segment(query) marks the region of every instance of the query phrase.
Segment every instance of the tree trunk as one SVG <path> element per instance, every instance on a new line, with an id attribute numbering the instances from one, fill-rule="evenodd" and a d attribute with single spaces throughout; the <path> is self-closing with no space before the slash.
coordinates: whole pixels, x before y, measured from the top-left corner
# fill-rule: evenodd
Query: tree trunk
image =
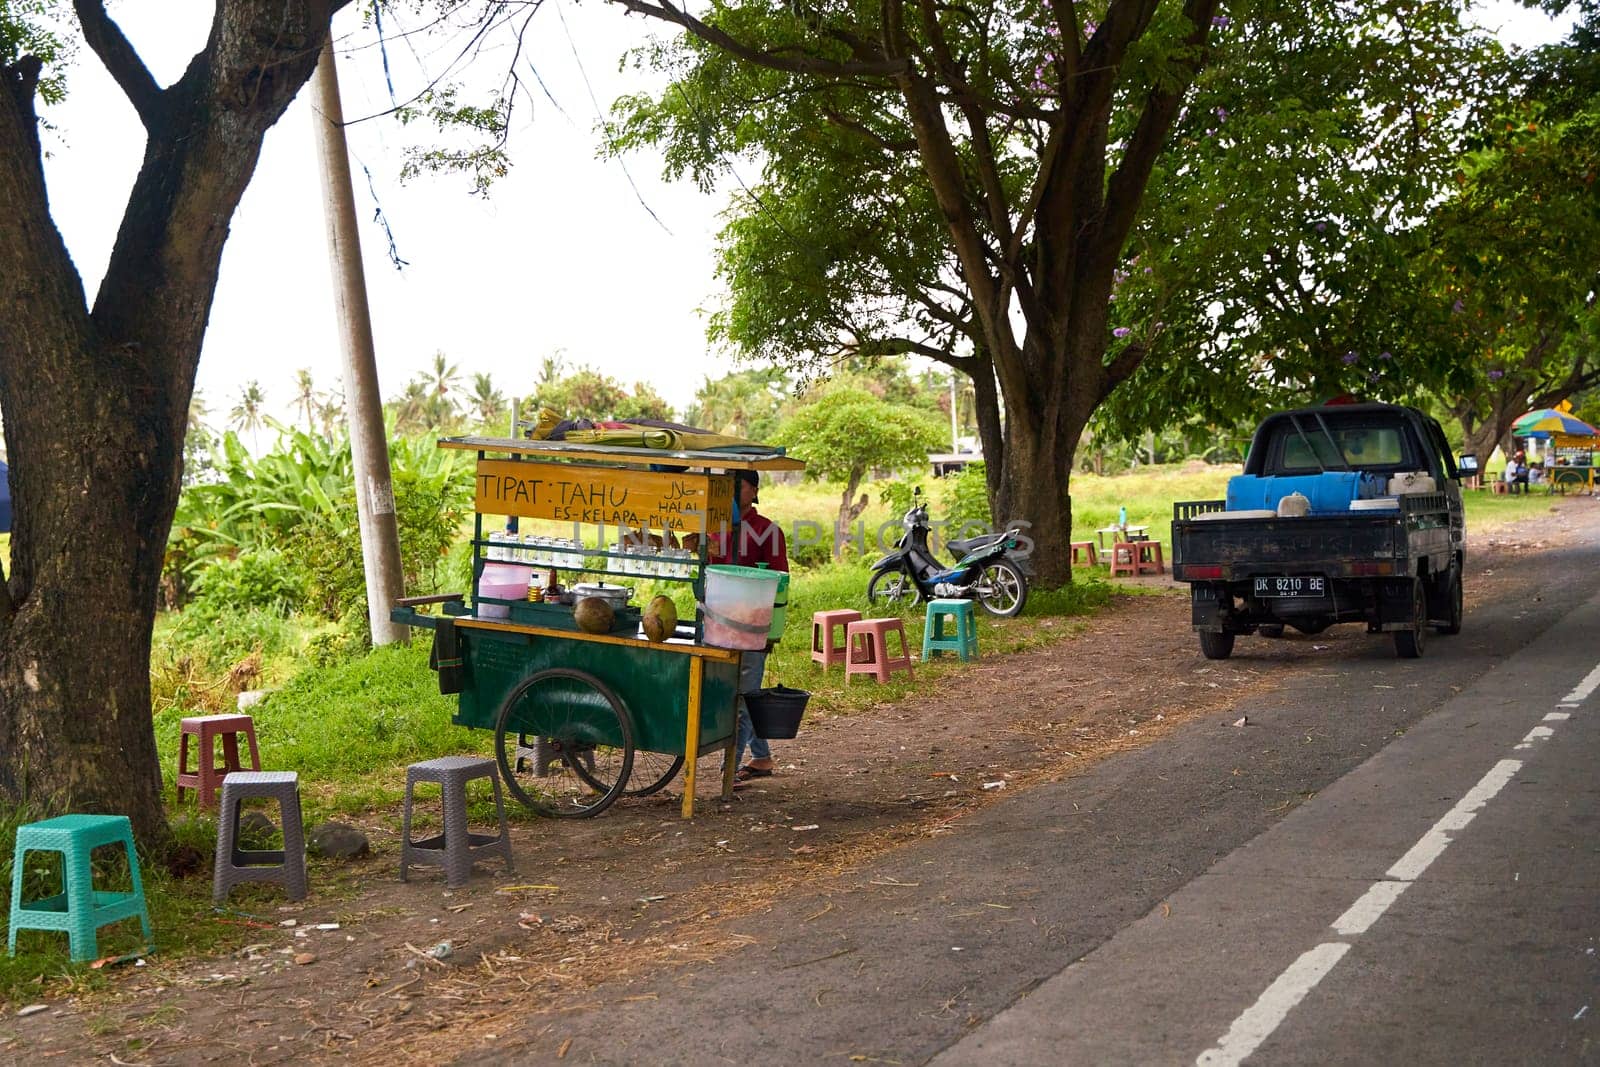
<path id="1" fill-rule="evenodd" d="M 168 840 L 150 706 L 149 651 L 164 551 L 179 492 L 188 409 L 227 228 L 255 166 L 263 136 L 309 76 L 338 0 L 221 0 L 208 42 L 177 84 L 162 90 L 97 3 L 77 5 L 86 35 L 150 132 L 146 151 L 93 311 L 48 209 L 33 102 L 39 63 L 26 58 L 0 72 L 0 199 L 9 213 L 0 238 L 0 404 L 15 493 L 10 575 L 0 575 L 0 799 L 47 808 L 127 814 L 142 845 L 159 848 Z"/>
<path id="2" fill-rule="evenodd" d="M 1071 581 L 1069 542 L 1072 525 L 1069 480 L 1082 422 L 1073 427 L 1062 411 L 1063 405 L 1056 403 L 1048 407 L 1044 418 L 1036 422 L 1009 408 L 1003 469 L 1004 494 L 1011 503 L 1011 515 L 995 517 L 1002 522 L 1017 518 L 1027 523 L 1024 532 L 1032 544 L 1031 560 L 1034 570 L 1034 580 L 1043 588 L 1054 588 Z"/>
<path id="3" fill-rule="evenodd" d="M 972 377 L 974 388 L 974 414 L 984 457 L 986 485 L 992 520 L 998 524 L 1004 524 L 1014 511 L 1007 491 L 1003 473 L 1005 454 L 1005 440 L 998 394 L 991 363 L 985 358 L 973 362 L 981 364 L 981 370 Z"/>
<path id="4" fill-rule="evenodd" d="M 833 558 L 836 563 L 842 560 L 843 547 L 850 537 L 850 526 L 867 508 L 869 501 L 868 495 L 864 494 L 857 500 L 853 502 L 854 495 L 866 473 L 865 467 L 851 469 L 842 497 L 836 519 L 835 534 L 833 546 Z"/>

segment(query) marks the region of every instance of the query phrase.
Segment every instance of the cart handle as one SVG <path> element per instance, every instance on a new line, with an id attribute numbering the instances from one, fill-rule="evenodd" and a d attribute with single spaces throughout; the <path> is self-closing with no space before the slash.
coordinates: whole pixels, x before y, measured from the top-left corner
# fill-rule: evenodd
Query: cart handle
<path id="1" fill-rule="evenodd" d="M 448 593 L 437 595 L 399 598 L 394 601 L 395 607 L 412 607 L 464 600 L 465 593 Z"/>

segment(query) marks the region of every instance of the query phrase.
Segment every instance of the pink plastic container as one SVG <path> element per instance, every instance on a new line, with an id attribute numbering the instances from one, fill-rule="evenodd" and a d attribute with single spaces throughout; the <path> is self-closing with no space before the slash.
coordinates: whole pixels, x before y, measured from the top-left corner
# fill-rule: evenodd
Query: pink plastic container
<path id="1" fill-rule="evenodd" d="M 501 562 L 487 562 L 478 582 L 478 596 L 508 600 L 526 600 L 533 574 L 533 567 Z M 475 615 L 480 618 L 490 618 L 501 619 L 509 617 L 509 605 L 483 603 L 475 605 Z"/>

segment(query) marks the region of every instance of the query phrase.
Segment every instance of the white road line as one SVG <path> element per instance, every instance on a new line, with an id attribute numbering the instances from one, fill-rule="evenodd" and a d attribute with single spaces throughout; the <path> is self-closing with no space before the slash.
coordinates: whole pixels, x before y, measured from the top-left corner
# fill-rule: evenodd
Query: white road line
<path id="1" fill-rule="evenodd" d="M 1387 878 L 1409 881 L 1415 881 L 1454 839 L 1449 835 L 1464 829 L 1484 805 L 1495 796 L 1523 765 L 1520 760 L 1501 760 L 1449 811 L 1398 861 L 1387 872 Z"/>
<path id="2" fill-rule="evenodd" d="M 1587 699 L 1600 685 L 1600 665 L 1596 665 L 1572 691 L 1562 698 L 1562 703 L 1579 703 Z"/>
<path id="3" fill-rule="evenodd" d="M 1561 711 L 1551 712 L 1545 715 L 1543 721 L 1550 722 L 1558 722 L 1567 721 L 1571 718 L 1570 713 Z"/>
<path id="4" fill-rule="evenodd" d="M 1332 924 L 1336 932 L 1343 936 L 1354 936 L 1364 933 L 1410 885 L 1410 881 L 1386 880 L 1374 883 L 1351 907 Z"/>
<path id="5" fill-rule="evenodd" d="M 1203 1052 L 1195 1061 L 1198 1067 L 1235 1067 L 1258 1048 L 1281 1023 L 1290 1011 L 1305 997 L 1351 948 L 1347 943 L 1329 942 L 1318 945 L 1305 953 L 1285 970 L 1260 996 L 1253 1006 L 1239 1016 L 1216 1046 Z"/>

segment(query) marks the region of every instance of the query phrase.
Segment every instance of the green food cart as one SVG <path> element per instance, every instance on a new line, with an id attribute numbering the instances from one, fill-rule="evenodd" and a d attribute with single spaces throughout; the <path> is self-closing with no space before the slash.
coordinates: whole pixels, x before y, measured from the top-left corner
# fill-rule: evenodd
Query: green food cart
<path id="1" fill-rule="evenodd" d="M 798 471 L 804 465 L 773 448 L 667 449 L 553 441 L 464 437 L 442 439 L 439 447 L 477 451 L 472 593 L 402 599 L 391 611 L 393 620 L 433 631 L 433 660 L 443 692 L 460 694 L 454 723 L 493 731 L 500 770 L 511 794 L 540 815 L 582 818 L 599 814 L 620 797 L 654 794 L 684 771 L 682 817 L 692 818 L 698 757 L 723 748 L 723 797 L 732 794 L 739 652 L 703 644 L 700 610 L 658 642 L 644 637 L 638 607 L 618 606 L 606 633 L 579 629 L 571 600 L 550 602 L 539 595 L 550 577 L 633 577 L 690 584 L 702 604 L 708 539 L 731 524 L 735 470 Z M 572 539 L 502 532 L 526 519 L 572 526 Z M 493 580 L 509 570 L 532 575 L 527 594 Z M 665 547 L 684 534 L 699 535 L 693 551 Z"/>

